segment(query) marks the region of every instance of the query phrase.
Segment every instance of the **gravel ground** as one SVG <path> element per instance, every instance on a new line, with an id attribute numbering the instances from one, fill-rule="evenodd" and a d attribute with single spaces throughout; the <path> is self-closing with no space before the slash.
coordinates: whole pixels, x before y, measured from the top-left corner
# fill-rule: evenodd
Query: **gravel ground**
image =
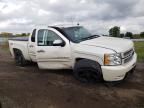
<path id="1" fill-rule="evenodd" d="M 144 63 L 138 63 L 136 69 L 136 71 L 127 79 L 120 84 L 116 86 L 112 87 L 106 86 L 103 82 L 94 84 L 85 84 L 81 83 L 73 78 L 72 71 L 70 70 L 39 70 L 36 64 L 33 64 L 29 66 L 23 68 L 21 67 L 16 67 L 15 64 L 8 51 L 0 49 L 0 102 L 1 108 L 97 108 L 144 108 Z"/>

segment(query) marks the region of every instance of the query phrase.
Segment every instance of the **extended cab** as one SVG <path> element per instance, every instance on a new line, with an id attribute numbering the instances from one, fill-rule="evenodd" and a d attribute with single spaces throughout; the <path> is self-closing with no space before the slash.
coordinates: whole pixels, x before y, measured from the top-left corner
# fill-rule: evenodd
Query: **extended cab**
<path id="1" fill-rule="evenodd" d="M 124 79 L 127 73 L 134 69 L 136 65 L 137 58 L 137 54 L 135 53 L 134 46 L 133 42 L 131 40 L 118 38 L 100 36 L 96 35 L 92 35 L 88 30 L 81 26 L 62 27 L 50 26 L 48 27 L 42 27 L 34 29 L 31 35 L 29 38 L 13 39 L 9 40 L 10 51 L 12 55 L 15 59 L 17 65 L 24 66 L 27 62 L 28 61 L 37 62 L 39 68 L 42 69 L 73 69 L 73 73 L 75 77 L 79 80 L 83 82 L 87 82 L 103 80 L 108 81 L 119 81 Z"/>

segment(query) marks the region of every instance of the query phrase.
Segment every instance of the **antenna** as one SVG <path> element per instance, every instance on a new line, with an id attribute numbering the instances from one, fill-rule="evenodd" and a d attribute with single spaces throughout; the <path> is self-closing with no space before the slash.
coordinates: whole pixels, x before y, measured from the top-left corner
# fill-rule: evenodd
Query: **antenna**
<path id="1" fill-rule="evenodd" d="M 74 22 L 74 20 L 75 18 L 73 17 L 69 18 L 71 19 L 72 26 Z"/>

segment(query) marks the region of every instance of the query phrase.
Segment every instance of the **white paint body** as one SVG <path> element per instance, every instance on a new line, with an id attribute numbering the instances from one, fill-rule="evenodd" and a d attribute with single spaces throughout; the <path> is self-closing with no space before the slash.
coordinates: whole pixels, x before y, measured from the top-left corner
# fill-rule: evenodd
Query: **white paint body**
<path id="1" fill-rule="evenodd" d="M 64 47 L 58 46 L 38 46 L 37 43 L 37 31 L 36 34 L 36 40 L 35 42 L 31 42 L 31 36 L 29 37 L 29 41 L 19 41 L 9 40 L 10 52 L 14 58 L 14 54 L 13 49 L 15 48 L 21 50 L 22 53 L 25 59 L 30 61 L 37 62 L 40 69 L 73 69 L 75 63 L 77 58 L 82 58 L 92 60 L 98 62 L 101 66 L 103 77 L 105 81 L 115 81 L 122 80 L 125 76 L 127 72 L 131 70 L 135 66 L 137 59 L 137 55 L 135 52 L 131 60 L 127 63 L 123 63 L 122 65 L 116 66 L 105 66 L 104 63 L 104 54 L 107 53 L 123 53 L 129 50 L 134 48 L 133 42 L 131 40 L 118 38 L 106 37 L 101 36 L 101 37 L 89 40 L 84 41 L 79 43 L 75 43 L 71 42 L 64 36 L 61 33 L 56 30 L 52 28 L 40 28 L 36 30 L 38 31 L 40 29 L 47 29 L 53 31 L 65 41 L 65 45 Z M 45 52 L 41 53 L 40 52 L 41 50 Z"/>

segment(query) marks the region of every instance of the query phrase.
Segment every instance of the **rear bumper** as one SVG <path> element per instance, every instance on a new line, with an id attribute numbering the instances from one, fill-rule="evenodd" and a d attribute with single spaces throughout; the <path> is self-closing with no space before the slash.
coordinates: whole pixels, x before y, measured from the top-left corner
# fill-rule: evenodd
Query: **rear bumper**
<path id="1" fill-rule="evenodd" d="M 106 81 L 119 81 L 124 79 L 128 72 L 134 69 L 136 65 L 137 58 L 137 54 L 135 53 L 131 61 L 123 65 L 117 66 L 101 66 L 102 71 L 103 75 L 103 79 Z"/>

